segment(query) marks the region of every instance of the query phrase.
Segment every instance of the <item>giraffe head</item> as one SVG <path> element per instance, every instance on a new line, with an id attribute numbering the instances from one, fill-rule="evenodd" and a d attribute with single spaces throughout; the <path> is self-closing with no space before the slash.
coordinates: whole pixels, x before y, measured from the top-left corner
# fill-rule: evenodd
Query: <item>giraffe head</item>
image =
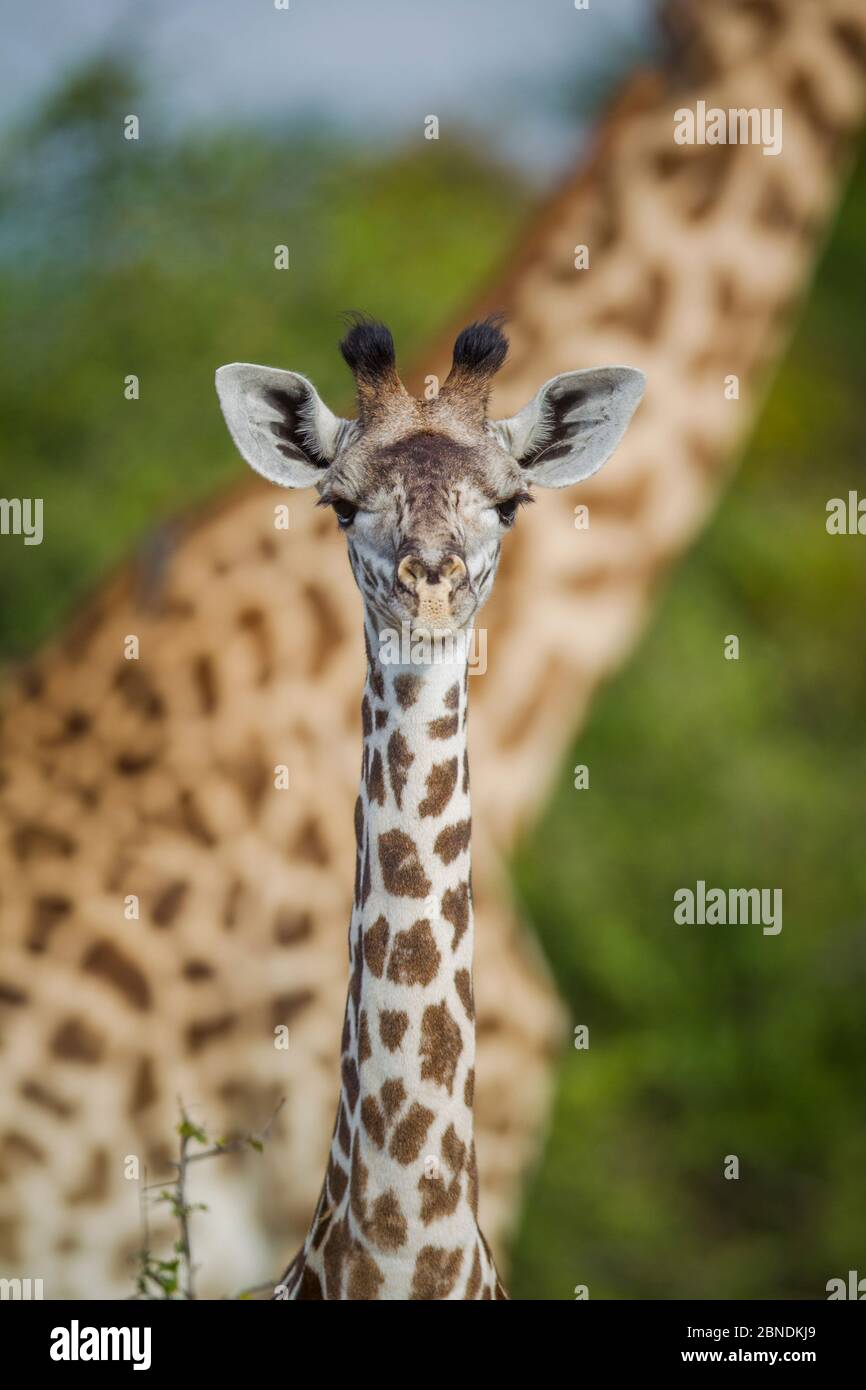
<path id="1" fill-rule="evenodd" d="M 644 377 L 636 368 L 614 367 L 567 372 L 550 379 L 517 415 L 492 422 L 486 409 L 493 375 L 504 363 L 508 345 L 497 317 L 468 326 L 455 341 L 452 369 L 434 400 L 410 397 L 397 374 L 392 334 L 380 323 L 358 318 L 340 346 L 357 383 L 358 411 L 356 420 L 340 419 L 328 409 L 309 380 L 297 373 L 243 363 L 226 364 L 216 372 L 217 391 L 228 428 L 242 456 L 259 473 L 283 487 L 315 487 L 321 506 L 330 506 L 347 538 L 351 565 L 374 630 L 380 632 L 408 622 L 410 629 L 458 631 L 468 628 L 492 589 L 502 541 L 534 486 L 560 488 L 591 476 L 612 456 L 643 393 Z"/>

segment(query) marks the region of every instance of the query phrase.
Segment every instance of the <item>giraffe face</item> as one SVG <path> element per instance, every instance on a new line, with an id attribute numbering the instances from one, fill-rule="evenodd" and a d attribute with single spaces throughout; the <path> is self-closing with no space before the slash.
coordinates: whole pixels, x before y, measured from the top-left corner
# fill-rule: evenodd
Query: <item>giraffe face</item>
<path id="1" fill-rule="evenodd" d="M 469 626 L 492 590 L 503 538 L 515 523 L 519 509 L 532 498 L 519 466 L 488 429 L 480 429 L 471 444 L 430 427 L 413 430 L 389 442 L 377 444 L 361 435 L 337 456 L 321 489 L 320 505 L 330 505 L 346 537 L 351 568 L 376 631 L 409 624 L 410 629 L 460 630 Z"/>
<path id="2" fill-rule="evenodd" d="M 381 324 L 357 321 L 340 346 L 358 387 L 358 417 L 354 422 L 338 418 L 326 407 L 310 381 L 296 373 L 237 362 L 217 370 L 217 392 L 231 434 L 243 457 L 261 474 L 284 487 L 315 487 L 321 505 L 330 505 L 347 537 L 350 562 L 374 628 L 380 632 L 393 626 L 456 632 L 469 626 L 492 590 L 502 541 L 535 486 L 562 488 L 590 476 L 606 462 L 620 440 L 643 393 L 644 375 L 631 367 L 614 367 L 568 372 L 550 379 L 515 417 L 489 421 L 486 406 L 492 378 L 506 358 L 507 342 L 495 318 L 463 330 L 455 344 L 452 371 L 433 401 L 410 397 L 397 376 L 392 336 Z"/>

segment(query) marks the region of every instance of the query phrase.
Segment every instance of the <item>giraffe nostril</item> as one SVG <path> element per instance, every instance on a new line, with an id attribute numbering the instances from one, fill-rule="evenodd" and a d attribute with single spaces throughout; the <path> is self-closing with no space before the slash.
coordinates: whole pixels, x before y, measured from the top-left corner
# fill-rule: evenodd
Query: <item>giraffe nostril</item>
<path id="1" fill-rule="evenodd" d="M 397 570 L 397 579 L 413 593 L 422 579 L 426 577 L 426 568 L 418 558 L 411 556 L 404 558 L 400 563 Z"/>
<path id="2" fill-rule="evenodd" d="M 431 565 L 425 564 L 419 557 L 410 555 L 401 560 L 397 568 L 397 580 L 400 585 L 420 597 L 437 593 L 439 603 L 446 601 L 465 577 L 467 572 L 465 563 L 458 555 L 452 554 L 437 564 Z"/>
<path id="3" fill-rule="evenodd" d="M 440 567 L 440 576 L 450 582 L 453 589 L 467 574 L 466 565 L 460 557 L 452 554 L 443 561 Z"/>

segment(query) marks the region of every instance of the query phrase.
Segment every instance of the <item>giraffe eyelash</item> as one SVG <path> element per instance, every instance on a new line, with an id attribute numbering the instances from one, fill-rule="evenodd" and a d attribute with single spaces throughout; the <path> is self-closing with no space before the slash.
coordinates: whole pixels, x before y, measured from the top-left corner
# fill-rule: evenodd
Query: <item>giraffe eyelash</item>
<path id="1" fill-rule="evenodd" d="M 357 504 L 349 499 L 336 494 L 326 495 L 319 498 L 315 506 L 320 507 L 331 507 L 336 514 L 339 526 L 345 530 L 352 524 L 357 514 L 361 509 Z"/>
<path id="2" fill-rule="evenodd" d="M 527 492 L 523 492 L 493 504 L 502 525 L 508 527 L 512 526 L 516 518 L 516 514 L 520 507 L 533 503 L 535 499 Z"/>

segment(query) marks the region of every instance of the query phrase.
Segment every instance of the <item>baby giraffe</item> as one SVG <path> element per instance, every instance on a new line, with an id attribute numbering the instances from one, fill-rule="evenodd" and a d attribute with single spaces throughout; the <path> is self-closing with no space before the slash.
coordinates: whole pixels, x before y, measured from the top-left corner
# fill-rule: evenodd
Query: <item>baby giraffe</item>
<path id="1" fill-rule="evenodd" d="M 496 318 L 472 325 L 458 335 L 449 376 L 434 400 L 412 399 L 397 375 L 392 334 L 380 324 L 359 319 L 340 346 L 357 383 L 358 415 L 354 422 L 334 416 L 307 379 L 296 373 L 237 362 L 218 369 L 215 382 L 227 426 L 241 454 L 254 469 L 282 487 L 314 487 L 347 536 L 350 563 L 363 599 L 367 676 L 362 703 L 363 757 L 355 820 L 357 859 L 349 939 L 350 977 L 342 1037 L 341 1092 L 323 1190 L 304 1245 L 284 1276 L 282 1292 L 291 1299 L 475 1300 L 506 1297 L 477 1220 L 478 1181 L 473 1134 L 474 1032 L 470 809 L 466 731 L 470 638 L 476 614 L 491 592 L 503 538 L 534 485 L 559 489 L 597 472 L 615 449 L 643 393 L 644 376 L 626 366 L 570 372 L 555 377 L 513 418 L 489 421 L 487 406 L 492 377 L 504 361 L 508 345 Z"/>

